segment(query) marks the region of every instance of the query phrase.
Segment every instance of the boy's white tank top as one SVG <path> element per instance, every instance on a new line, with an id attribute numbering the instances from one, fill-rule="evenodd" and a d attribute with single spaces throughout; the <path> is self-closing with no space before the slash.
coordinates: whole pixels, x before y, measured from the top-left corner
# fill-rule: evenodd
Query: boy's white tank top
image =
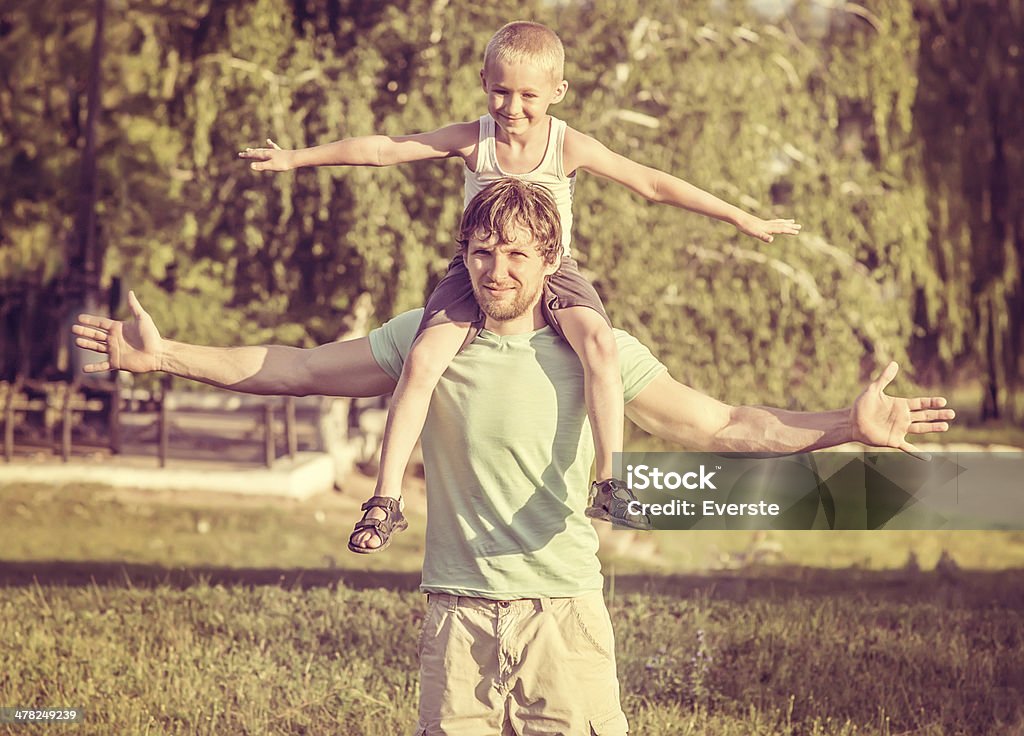
<path id="1" fill-rule="evenodd" d="M 501 170 L 497 160 L 495 144 L 495 121 L 488 113 L 479 119 L 479 136 L 476 172 L 464 166 L 464 208 L 478 192 L 490 184 L 503 178 L 514 178 L 545 186 L 551 192 L 561 218 L 563 253 L 569 256 L 573 220 L 572 203 L 576 175 L 566 176 L 563 163 L 563 145 L 566 127 L 565 122 L 551 116 L 547 146 L 542 162 L 532 171 L 522 174 L 509 174 Z"/>

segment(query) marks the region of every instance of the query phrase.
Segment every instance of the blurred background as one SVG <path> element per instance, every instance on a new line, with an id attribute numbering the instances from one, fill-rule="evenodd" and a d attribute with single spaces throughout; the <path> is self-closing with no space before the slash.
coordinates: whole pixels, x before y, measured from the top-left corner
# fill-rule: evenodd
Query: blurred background
<path id="1" fill-rule="evenodd" d="M 645 201 L 619 186 L 582 174 L 577 188 L 575 252 L 596 283 L 615 323 L 646 342 L 679 378 L 726 400 L 815 409 L 846 405 L 868 373 L 892 358 L 903 363 L 903 391 L 923 385 L 954 397 L 963 425 L 985 422 L 992 440 L 1020 441 L 1024 288 L 1020 281 L 1024 246 L 1024 11 L 1019 1 L 881 0 L 874 2 L 550 2 L 520 2 L 513 14 L 552 25 L 566 44 L 569 95 L 552 113 L 637 161 L 662 168 L 762 217 L 793 217 L 805 225 L 801 236 L 763 245 L 721 223 Z M 278 342 L 307 347 L 339 337 L 362 294 L 369 304 L 370 326 L 423 302 L 454 249 L 452 233 L 462 206 L 460 162 L 432 162 L 387 169 L 322 169 L 275 175 L 252 172 L 236 151 L 272 138 L 284 147 L 308 146 L 362 133 L 404 134 L 476 118 L 486 110 L 477 77 L 485 42 L 514 12 L 502 4 L 415 0 L 385 3 L 335 0 L 8 2 L 0 13 L 0 159 L 7 174 L 0 186 L 0 378 L 58 380 L 77 373 L 66 324 L 84 306 L 123 315 L 127 288 L 134 288 L 166 336 L 214 344 Z"/>

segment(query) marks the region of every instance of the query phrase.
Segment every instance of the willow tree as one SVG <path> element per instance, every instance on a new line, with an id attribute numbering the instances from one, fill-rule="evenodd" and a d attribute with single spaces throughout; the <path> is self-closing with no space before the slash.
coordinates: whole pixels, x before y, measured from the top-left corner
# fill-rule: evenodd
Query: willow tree
<path id="1" fill-rule="evenodd" d="M 946 375 L 965 360 L 977 366 L 983 385 L 982 418 L 1023 418 L 1024 412 L 1016 399 L 1024 377 L 1024 286 L 1020 277 L 1024 260 L 1024 6 L 1016 0 L 990 3 L 920 0 L 918 6 L 922 49 L 917 119 L 926 146 L 934 262 L 943 279 L 946 298 L 923 310 L 923 349 L 936 355 Z"/>

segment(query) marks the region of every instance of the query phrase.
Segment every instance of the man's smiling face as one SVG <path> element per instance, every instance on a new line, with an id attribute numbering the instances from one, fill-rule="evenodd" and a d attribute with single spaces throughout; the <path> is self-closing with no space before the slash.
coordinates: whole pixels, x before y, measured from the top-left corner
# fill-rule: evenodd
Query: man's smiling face
<path id="1" fill-rule="evenodd" d="M 499 322 L 509 321 L 523 316 L 538 303 L 545 277 L 555 272 L 558 267 L 558 260 L 549 264 L 543 258 L 531 233 L 523 227 L 516 227 L 515 237 L 504 243 L 496 232 L 485 239 L 478 234 L 471 237 L 466 250 L 465 261 L 479 306 L 489 318 Z"/>

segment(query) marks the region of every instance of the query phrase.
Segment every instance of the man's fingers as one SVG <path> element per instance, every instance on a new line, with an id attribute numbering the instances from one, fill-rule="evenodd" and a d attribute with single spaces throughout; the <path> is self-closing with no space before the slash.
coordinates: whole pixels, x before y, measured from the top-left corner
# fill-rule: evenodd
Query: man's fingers
<path id="1" fill-rule="evenodd" d="M 920 397 L 908 400 L 908 406 L 911 411 L 916 411 L 924 409 L 940 409 L 946 406 L 947 400 L 943 397 Z"/>
<path id="2" fill-rule="evenodd" d="M 923 410 L 911 411 L 911 422 L 918 422 L 948 421 L 954 419 L 956 415 L 954 411 L 950 409 L 921 409 Z"/>
<path id="3" fill-rule="evenodd" d="M 96 327 L 105 330 L 109 330 L 113 326 L 114 321 L 108 318 L 87 314 L 79 314 L 77 318 L 78 324 L 90 327 Z"/>
<path id="4" fill-rule="evenodd" d="M 129 306 L 135 319 L 140 319 L 146 315 L 146 313 L 136 296 L 133 290 L 130 290 L 128 296 Z"/>
<path id="5" fill-rule="evenodd" d="M 946 432 L 949 428 L 949 424 L 941 421 L 936 421 L 932 422 L 925 422 L 915 423 L 910 426 L 907 431 L 911 434 L 924 434 L 934 432 Z"/>
<path id="6" fill-rule="evenodd" d="M 898 364 L 892 360 L 887 366 L 872 383 L 873 387 L 879 391 L 883 391 L 893 380 L 896 376 L 899 370 Z"/>
<path id="7" fill-rule="evenodd" d="M 101 342 L 91 339 L 79 337 L 75 341 L 77 346 L 97 352 L 104 353 L 108 353 L 108 347 L 105 342 Z"/>
<path id="8" fill-rule="evenodd" d="M 75 325 L 71 327 L 73 333 L 84 338 L 89 338 L 96 341 L 105 343 L 108 338 L 108 333 L 105 331 L 80 325 Z"/>
<path id="9" fill-rule="evenodd" d="M 931 461 L 931 456 L 929 453 L 921 451 L 909 442 L 904 441 L 897 447 L 902 451 L 920 460 L 927 461 Z"/>
<path id="10" fill-rule="evenodd" d="M 112 370 L 109 361 L 104 361 L 100 362 L 87 364 L 83 366 L 83 372 L 88 373 L 94 373 Z"/>

